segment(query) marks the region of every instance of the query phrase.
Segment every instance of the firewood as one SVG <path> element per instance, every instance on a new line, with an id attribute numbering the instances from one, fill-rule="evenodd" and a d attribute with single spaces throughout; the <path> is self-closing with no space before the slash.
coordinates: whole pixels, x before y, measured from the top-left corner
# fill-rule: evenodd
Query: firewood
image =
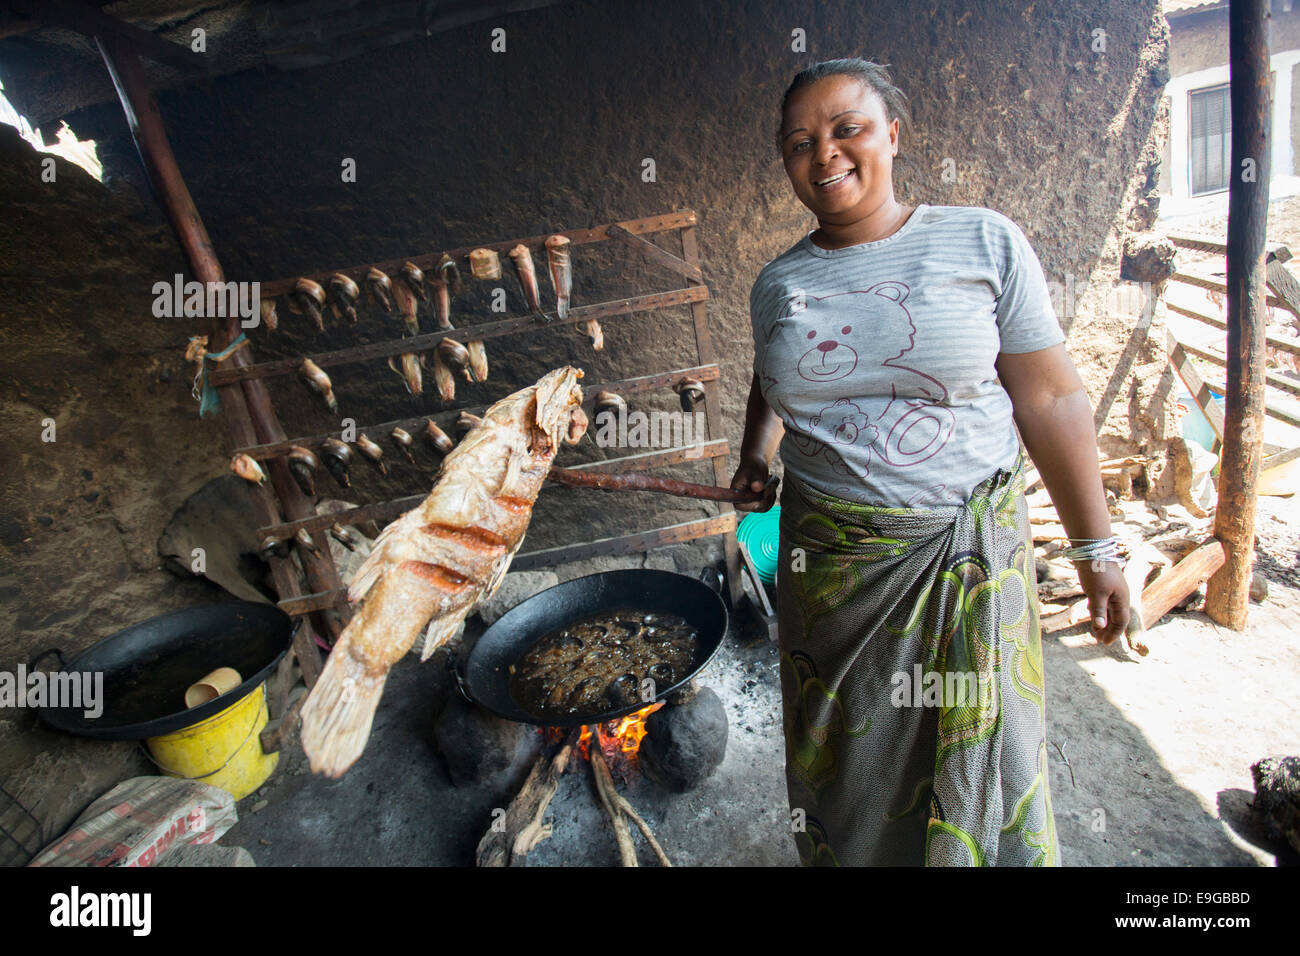
<path id="1" fill-rule="evenodd" d="M 1224 545 L 1219 540 L 1211 538 L 1157 578 L 1141 592 L 1142 620 L 1147 627 L 1152 626 L 1175 605 L 1181 601 L 1221 567 L 1225 561 Z"/>
<path id="2" fill-rule="evenodd" d="M 589 758 L 599 797 L 612 825 L 618 848 L 622 865 L 626 867 L 637 867 L 638 865 L 633 844 L 621 809 L 617 804 L 613 781 L 601 751 L 599 733 L 589 744 Z"/>
<path id="3" fill-rule="evenodd" d="M 537 760 L 520 790 L 505 811 L 504 817 L 496 817 L 478 845 L 475 865 L 483 867 L 520 866 L 529 852 L 550 835 L 550 827 L 541 822 L 558 788 L 558 778 L 566 769 L 578 736 L 576 728 L 558 745 L 547 749 Z"/>

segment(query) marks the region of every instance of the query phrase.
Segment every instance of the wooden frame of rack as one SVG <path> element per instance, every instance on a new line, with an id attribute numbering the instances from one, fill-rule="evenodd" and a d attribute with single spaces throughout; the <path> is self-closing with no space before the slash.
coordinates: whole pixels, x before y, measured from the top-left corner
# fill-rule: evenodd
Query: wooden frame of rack
<path id="1" fill-rule="evenodd" d="M 615 240 L 686 280 L 676 289 L 570 308 L 567 317 L 541 324 L 530 314 L 460 328 L 391 339 L 328 352 L 211 370 L 210 384 L 222 388 L 296 372 L 304 357 L 324 368 L 431 350 L 445 337 L 472 331 L 474 340 L 502 338 L 679 305 L 690 305 L 696 352 L 694 365 L 616 381 L 584 384 L 587 405 L 602 388 L 625 395 L 672 387 L 686 378 L 703 382 L 707 437 L 697 443 L 577 465 L 575 469 L 610 472 L 651 469 L 694 460 L 710 460 L 715 484 L 727 485 L 729 444 L 723 436 L 718 367 L 707 320 L 708 290 L 699 267 L 695 212 L 684 211 L 560 232 L 576 245 Z M 735 512 L 731 505 L 720 502 L 718 514 L 668 526 L 520 554 L 512 561 L 512 569 L 537 568 L 592 556 L 633 553 L 664 544 L 723 534 L 731 602 L 735 607 L 742 592 Z M 328 516 L 312 514 L 259 527 L 259 539 L 291 540 L 299 530 L 322 531 L 337 522 L 391 521 L 424 500 L 424 493 L 363 504 Z M 293 588 L 281 590 L 279 606 L 289 614 L 300 615 L 348 606 L 346 587 L 336 586 L 305 593 Z M 356 433 L 388 434 L 395 426 L 418 432 L 426 419 L 433 419 L 450 432 L 450 424 L 461 411 L 481 412 L 483 406 L 458 404 L 433 413 L 355 427 Z M 371 265 L 394 275 L 407 260 L 432 274 L 443 251 L 305 275 L 323 285 L 338 271 L 360 283 Z M 328 433 L 246 445 L 235 450 L 267 463 L 283 458 L 294 444 L 315 448 L 328 437 L 341 438 L 340 430 Z M 529 247 L 543 272 L 547 234 L 445 250 L 468 276 L 467 255 L 472 249 L 487 248 L 503 253 L 521 243 Z M 678 231 L 683 251 L 679 257 L 641 237 L 648 233 Z M 263 299 L 286 294 L 297 277 L 261 283 Z M 337 582 L 337 571 L 327 548 L 314 555 L 294 541 L 302 559 L 323 562 Z"/>

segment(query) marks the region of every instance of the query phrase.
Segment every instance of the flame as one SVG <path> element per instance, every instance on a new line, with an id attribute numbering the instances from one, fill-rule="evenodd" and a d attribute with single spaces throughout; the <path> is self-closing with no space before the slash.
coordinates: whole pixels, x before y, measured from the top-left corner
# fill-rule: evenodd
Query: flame
<path id="1" fill-rule="evenodd" d="M 649 715 L 664 706 L 664 702 L 660 701 L 621 718 L 602 724 L 582 726 L 576 746 L 577 752 L 587 759 L 592 739 L 596 740 L 607 759 L 619 754 L 627 761 L 635 760 L 642 741 L 647 734 L 645 722 Z M 562 729 L 558 735 L 562 737 Z"/>

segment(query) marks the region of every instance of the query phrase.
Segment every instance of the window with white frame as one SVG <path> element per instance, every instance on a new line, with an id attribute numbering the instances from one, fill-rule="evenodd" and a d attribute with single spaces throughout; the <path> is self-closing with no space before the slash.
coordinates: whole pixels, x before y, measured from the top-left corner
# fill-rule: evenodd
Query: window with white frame
<path id="1" fill-rule="evenodd" d="M 1231 131 L 1229 86 L 1225 84 L 1217 87 L 1189 92 L 1189 126 L 1190 130 L 1189 157 L 1191 177 L 1191 196 L 1227 190 L 1229 183 Z"/>

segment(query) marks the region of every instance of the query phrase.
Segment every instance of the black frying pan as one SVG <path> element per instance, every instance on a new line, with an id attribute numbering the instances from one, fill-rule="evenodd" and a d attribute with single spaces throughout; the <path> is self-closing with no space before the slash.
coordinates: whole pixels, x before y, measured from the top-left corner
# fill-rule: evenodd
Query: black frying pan
<path id="1" fill-rule="evenodd" d="M 274 605 L 237 602 L 182 609 L 149 619 L 99 641 L 67 662 L 62 672 L 103 673 L 102 714 L 94 720 L 83 715 L 86 708 L 41 708 L 39 717 L 51 727 L 74 734 L 112 740 L 143 739 L 175 731 L 221 711 L 253 691 L 272 672 L 289 647 L 292 630 L 290 617 Z M 222 665 L 235 668 L 245 679 L 238 687 L 202 705 L 186 710 L 183 697 L 186 687 Z"/>
<path id="2" fill-rule="evenodd" d="M 671 572 L 635 569 L 606 572 L 571 580 L 526 599 L 495 622 L 476 642 L 464 664 L 464 675 L 456 674 L 468 698 L 498 715 L 514 721 L 550 726 L 575 726 L 610 721 L 648 706 L 648 700 L 600 713 L 574 715 L 564 718 L 534 716 L 518 706 L 509 690 L 509 669 L 535 641 L 558 627 L 587 616 L 624 607 L 681 615 L 697 630 L 700 646 L 695 666 L 682 680 L 668 687 L 658 688 L 657 701 L 683 685 L 706 665 L 719 648 L 727 630 L 727 608 L 720 595 L 701 580 Z"/>

